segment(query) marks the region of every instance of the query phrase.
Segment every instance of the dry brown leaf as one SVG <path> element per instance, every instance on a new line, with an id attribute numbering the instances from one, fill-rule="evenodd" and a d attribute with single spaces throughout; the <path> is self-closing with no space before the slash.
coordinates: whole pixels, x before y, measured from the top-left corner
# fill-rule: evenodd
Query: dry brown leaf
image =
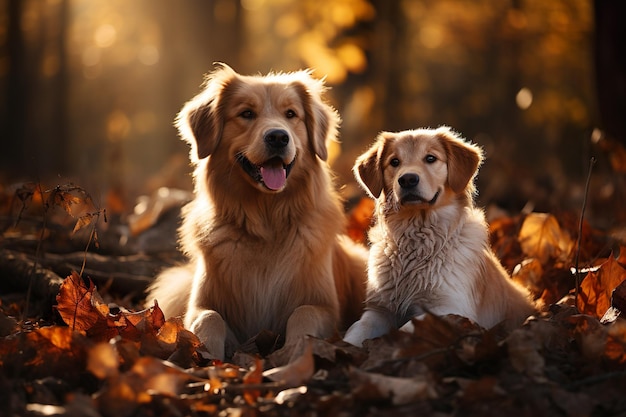
<path id="1" fill-rule="evenodd" d="M 608 327 L 605 351 L 605 356 L 613 362 L 622 365 L 626 364 L 626 320 L 617 320 Z"/>
<path id="2" fill-rule="evenodd" d="M 519 372 L 527 375 L 537 382 L 546 382 L 544 374 L 545 361 L 543 357 L 539 352 L 542 347 L 540 341 L 536 340 L 535 333 L 529 328 L 521 328 L 513 331 L 506 340 L 506 345 L 508 349 L 510 362 L 514 369 Z"/>
<path id="3" fill-rule="evenodd" d="M 246 385 L 256 385 L 261 383 L 263 379 L 263 361 L 257 357 L 255 363 L 246 374 L 243 379 L 243 383 Z M 260 390 L 256 389 L 245 389 L 243 395 L 245 401 L 250 405 L 256 404 L 257 400 L 261 395 Z"/>
<path id="4" fill-rule="evenodd" d="M 567 258 L 571 252 L 574 245 L 573 241 L 568 233 L 560 227 L 556 217 L 550 214 L 540 213 L 530 213 L 524 220 L 518 236 L 519 241 L 523 252 L 529 257 L 538 259 L 542 264 L 546 264 L 549 259 L 556 259 L 563 260 Z"/>
<path id="5" fill-rule="evenodd" d="M 127 381 L 129 381 L 136 391 L 149 391 L 167 395 L 176 395 L 180 393 L 186 381 L 190 379 L 189 375 L 181 369 L 156 358 L 148 357 L 143 357 L 137 360 L 129 372 L 124 376 Z"/>
<path id="6" fill-rule="evenodd" d="M 353 240 L 357 242 L 363 243 L 367 242 L 367 233 L 372 223 L 373 213 L 374 213 L 375 201 L 369 198 L 365 197 L 360 199 L 357 205 L 353 208 L 348 217 L 347 235 Z"/>
<path id="7" fill-rule="evenodd" d="M 104 379 L 110 377 L 117 376 L 119 372 L 120 358 L 116 348 L 114 344 L 101 342 L 89 349 L 87 361 L 87 370 L 100 379 Z"/>
<path id="8" fill-rule="evenodd" d="M 626 269 L 615 260 L 614 256 L 609 256 L 608 260 L 601 265 L 596 271 L 590 271 L 585 277 L 581 283 L 577 301 L 577 307 L 581 313 L 592 315 L 599 318 L 603 317 L 611 305 L 611 297 L 614 289 L 618 287 L 626 278 Z"/>
<path id="9" fill-rule="evenodd" d="M 190 375 L 182 370 L 167 364 L 162 361 L 152 357 L 142 357 L 137 360 L 128 372 L 109 378 L 105 387 L 95 398 L 101 413 L 106 416 L 128 416 L 133 415 L 141 404 L 146 404 L 152 401 L 153 395 L 157 394 L 174 397 L 181 393 L 186 382 L 191 379 Z"/>
<path id="10" fill-rule="evenodd" d="M 102 320 L 102 316 L 95 311 L 92 302 L 92 297 L 96 287 L 90 279 L 87 284 L 74 270 L 72 273 L 64 280 L 56 297 L 57 304 L 56 308 L 65 323 L 74 330 L 85 332 L 93 327 L 98 321 Z"/>
<path id="11" fill-rule="evenodd" d="M 358 398 L 367 399 L 368 401 L 377 400 L 389 400 L 395 405 L 403 405 L 414 401 L 432 398 L 436 398 L 437 394 L 434 388 L 434 384 L 429 375 L 425 373 L 416 375 L 410 378 L 402 378 L 367 372 L 354 368 L 350 368 L 349 372 L 350 382 L 353 388 L 354 395 Z"/>
<path id="12" fill-rule="evenodd" d="M 517 237 L 521 221 L 519 217 L 501 217 L 494 220 L 490 223 L 489 232 L 491 246 L 503 265 L 507 270 L 512 271 L 523 258 L 523 254 Z"/>
<path id="13" fill-rule="evenodd" d="M 26 332 L 22 332 L 8 338 L 0 339 L 0 368 L 5 376 L 17 375 L 21 378 L 41 378 L 54 376 L 72 382 L 76 382 L 84 376 L 86 361 L 86 353 L 91 343 L 84 335 L 64 326 L 50 326 Z"/>
<path id="14" fill-rule="evenodd" d="M 308 381 L 313 375 L 315 371 L 314 359 L 312 352 L 312 342 L 307 338 L 305 339 L 301 339 L 301 342 L 305 344 L 303 352 L 300 356 L 286 365 L 268 370 L 263 372 L 263 376 L 273 381 L 282 383 L 289 386 L 298 386 Z"/>
<path id="15" fill-rule="evenodd" d="M 72 233 L 75 233 L 85 227 L 89 226 L 98 217 L 91 213 L 87 213 L 84 215 L 79 217 L 77 220 L 73 230 Z"/>
<path id="16" fill-rule="evenodd" d="M 588 315 L 579 314 L 570 317 L 566 320 L 573 325 L 573 335 L 577 342 L 580 348 L 584 358 L 592 364 L 597 363 L 604 355 L 606 349 L 607 331 L 606 326 L 601 325 L 597 319 Z"/>
<path id="17" fill-rule="evenodd" d="M 512 273 L 511 278 L 516 282 L 529 290 L 535 299 L 541 296 L 545 289 L 545 285 L 543 279 L 544 269 L 540 261 L 535 258 L 526 259 L 516 266 Z"/>

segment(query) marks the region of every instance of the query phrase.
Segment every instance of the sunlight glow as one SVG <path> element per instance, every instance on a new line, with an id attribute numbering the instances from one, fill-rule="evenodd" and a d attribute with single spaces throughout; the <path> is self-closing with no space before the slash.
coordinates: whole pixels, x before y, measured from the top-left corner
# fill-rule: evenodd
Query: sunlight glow
<path id="1" fill-rule="evenodd" d="M 430 25 L 426 25 L 420 30 L 419 37 L 421 43 L 427 48 L 431 49 L 435 49 L 439 47 L 443 42 L 444 35 L 442 27 L 437 25 L 432 24 Z"/>
<path id="2" fill-rule="evenodd" d="M 248 11 L 256 11 L 263 7 L 265 0 L 241 0 L 241 4 L 244 9 Z"/>
<path id="3" fill-rule="evenodd" d="M 138 54 L 138 58 L 141 63 L 147 66 L 154 65 L 158 63 L 160 58 L 159 51 L 154 45 L 145 45 L 139 50 Z"/>
<path id="4" fill-rule="evenodd" d="M 527 110 L 532 104 L 533 100 L 533 95 L 530 89 L 525 87 L 520 89 L 516 96 L 516 103 L 519 108 L 523 110 Z"/>
<path id="5" fill-rule="evenodd" d="M 350 71 L 354 73 L 362 73 L 367 67 L 367 59 L 363 51 L 357 46 L 353 44 L 347 44 L 340 46 L 337 50 L 337 54 L 339 58 L 342 62 L 348 69 Z"/>
<path id="6" fill-rule="evenodd" d="M 111 46 L 115 43 L 117 36 L 117 31 L 114 26 L 108 24 L 104 24 L 99 26 L 96 30 L 94 34 L 94 41 L 97 46 L 101 48 L 106 48 Z"/>
<path id="7" fill-rule="evenodd" d="M 295 13 L 290 13 L 279 17 L 276 23 L 275 30 L 276 34 L 284 38 L 289 38 L 296 35 L 302 28 L 302 22 L 300 17 Z"/>
<path id="8" fill-rule="evenodd" d="M 101 56 L 101 52 L 99 48 L 92 46 L 84 49 L 82 53 L 82 61 L 83 65 L 88 66 L 92 66 L 96 65 L 100 62 Z"/>
<path id="9" fill-rule="evenodd" d="M 108 139 L 112 142 L 117 142 L 124 139 L 128 137 L 131 127 L 131 122 L 126 114 L 119 110 L 114 110 L 109 116 L 107 122 L 107 133 Z"/>

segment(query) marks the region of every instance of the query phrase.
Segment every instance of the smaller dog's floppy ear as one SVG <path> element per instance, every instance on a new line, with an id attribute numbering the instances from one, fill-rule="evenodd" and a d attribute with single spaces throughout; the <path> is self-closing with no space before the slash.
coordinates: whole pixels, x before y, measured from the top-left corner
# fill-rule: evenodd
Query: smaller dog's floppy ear
<path id="1" fill-rule="evenodd" d="M 468 185 L 473 179 L 483 159 L 483 154 L 481 149 L 476 145 L 466 142 L 446 127 L 437 128 L 436 134 L 442 142 L 446 150 L 448 160 L 447 164 L 448 172 L 448 182 L 452 190 L 457 194 L 462 192 L 467 189 Z M 468 187 L 473 191 L 473 184 Z"/>
<path id="2" fill-rule="evenodd" d="M 323 81 L 312 78 L 309 71 L 300 71 L 293 74 L 297 79 L 294 87 L 297 89 L 303 103 L 305 111 L 305 123 L 308 137 L 314 153 L 325 162 L 328 158 L 327 142 L 331 140 L 336 140 L 338 127 L 341 121 L 339 116 L 335 109 L 323 101 L 323 94 L 326 89 L 324 85 Z"/>
<path id="3" fill-rule="evenodd" d="M 191 145 L 192 149 L 190 154 L 193 160 L 197 156 L 198 160 L 205 158 L 215 151 L 221 138 L 224 122 L 223 112 L 226 88 L 232 81 L 237 74 L 224 63 L 218 69 L 206 78 L 204 90 L 188 102 L 179 113 L 175 123 L 181 137 Z"/>
<path id="4" fill-rule="evenodd" d="M 380 195 L 384 187 L 383 176 L 383 172 L 381 162 L 384 148 L 387 141 L 387 136 L 382 132 L 378 137 L 373 145 L 364 153 L 358 157 L 353 168 L 354 175 L 359 182 L 372 198 L 377 199 Z"/>

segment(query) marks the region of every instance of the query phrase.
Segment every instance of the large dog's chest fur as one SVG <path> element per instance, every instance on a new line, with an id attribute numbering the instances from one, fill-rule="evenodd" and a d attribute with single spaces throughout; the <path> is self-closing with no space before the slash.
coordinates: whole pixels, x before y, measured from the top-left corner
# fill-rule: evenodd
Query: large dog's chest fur
<path id="1" fill-rule="evenodd" d="M 231 225 L 222 225 L 214 229 L 203 251 L 207 275 L 204 281 L 205 307 L 219 312 L 241 342 L 255 335 L 262 330 L 270 330 L 283 335 L 288 317 L 299 306 L 309 304 L 324 304 L 329 297 L 329 289 L 335 288 L 332 279 L 332 245 L 321 246 L 314 241 L 320 238 L 306 227 L 299 228 L 298 233 L 285 236 L 277 235 L 269 239 L 250 236 Z M 324 251 L 312 256 L 307 251 L 309 247 L 324 247 Z M 320 281 L 328 280 L 327 285 L 320 285 Z M 270 262 L 259 262 L 260 258 Z"/>

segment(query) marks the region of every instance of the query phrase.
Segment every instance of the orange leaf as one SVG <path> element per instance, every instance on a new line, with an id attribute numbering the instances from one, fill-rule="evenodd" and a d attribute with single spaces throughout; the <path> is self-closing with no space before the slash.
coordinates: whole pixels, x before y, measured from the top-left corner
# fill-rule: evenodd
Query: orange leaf
<path id="1" fill-rule="evenodd" d="M 95 345 L 88 350 L 87 369 L 99 379 L 103 379 L 108 377 L 117 376 L 119 372 L 120 358 L 118 353 L 114 345 L 110 343 L 104 343 L 104 342 Z"/>
<path id="2" fill-rule="evenodd" d="M 251 367 L 250 371 L 245 375 L 243 379 L 243 383 L 248 385 L 251 384 L 260 384 L 263 379 L 263 362 L 258 356 L 255 360 L 255 364 Z M 250 405 L 254 405 L 261 394 L 260 390 L 252 389 L 246 389 L 243 395 L 246 402 Z"/>
<path id="3" fill-rule="evenodd" d="M 306 383 L 313 375 L 315 371 L 315 367 L 311 339 L 307 338 L 298 340 L 298 344 L 304 344 L 302 352 L 300 356 L 294 359 L 287 364 L 276 368 L 273 368 L 263 372 L 263 376 L 275 382 L 280 382 L 293 387 Z M 293 349 L 297 352 L 297 347 Z"/>
<path id="4" fill-rule="evenodd" d="M 626 269 L 618 263 L 612 255 L 603 263 L 597 271 L 589 272 L 582 281 L 577 302 L 577 308 L 581 313 L 595 316 L 601 318 L 611 305 L 611 298 L 613 290 L 621 284 L 626 278 Z"/>
<path id="5" fill-rule="evenodd" d="M 622 266 L 626 267 L 626 246 L 620 246 L 619 254 L 617 258 L 617 262 L 621 264 Z"/>
<path id="6" fill-rule="evenodd" d="M 611 324 L 608 328 L 608 332 L 605 351 L 605 356 L 615 362 L 622 364 L 626 363 L 626 321 L 620 320 Z"/>
<path id="7" fill-rule="evenodd" d="M 75 233 L 79 230 L 91 224 L 94 220 L 97 217 L 90 213 L 88 213 L 78 218 L 73 230 L 72 233 Z"/>
<path id="8" fill-rule="evenodd" d="M 93 327 L 102 317 L 92 304 L 92 298 L 96 287 L 90 279 L 88 287 L 83 279 L 77 272 L 72 271 L 71 275 L 64 280 L 56 297 L 57 304 L 56 308 L 64 322 L 74 330 L 82 331 L 86 331 Z"/>
<path id="9" fill-rule="evenodd" d="M 367 232 L 372 223 L 372 219 L 375 205 L 375 201 L 369 198 L 364 197 L 359 202 L 352 210 L 349 215 L 348 222 L 347 233 L 350 238 L 357 242 L 363 243 L 367 241 Z"/>
<path id="10" fill-rule="evenodd" d="M 539 259 L 542 264 L 546 264 L 549 259 L 563 259 L 569 255 L 573 247 L 573 242 L 568 233 L 560 227 L 556 218 L 552 214 L 538 213 L 530 213 L 524 220 L 518 237 L 522 249 L 525 254 L 530 257 Z"/>

